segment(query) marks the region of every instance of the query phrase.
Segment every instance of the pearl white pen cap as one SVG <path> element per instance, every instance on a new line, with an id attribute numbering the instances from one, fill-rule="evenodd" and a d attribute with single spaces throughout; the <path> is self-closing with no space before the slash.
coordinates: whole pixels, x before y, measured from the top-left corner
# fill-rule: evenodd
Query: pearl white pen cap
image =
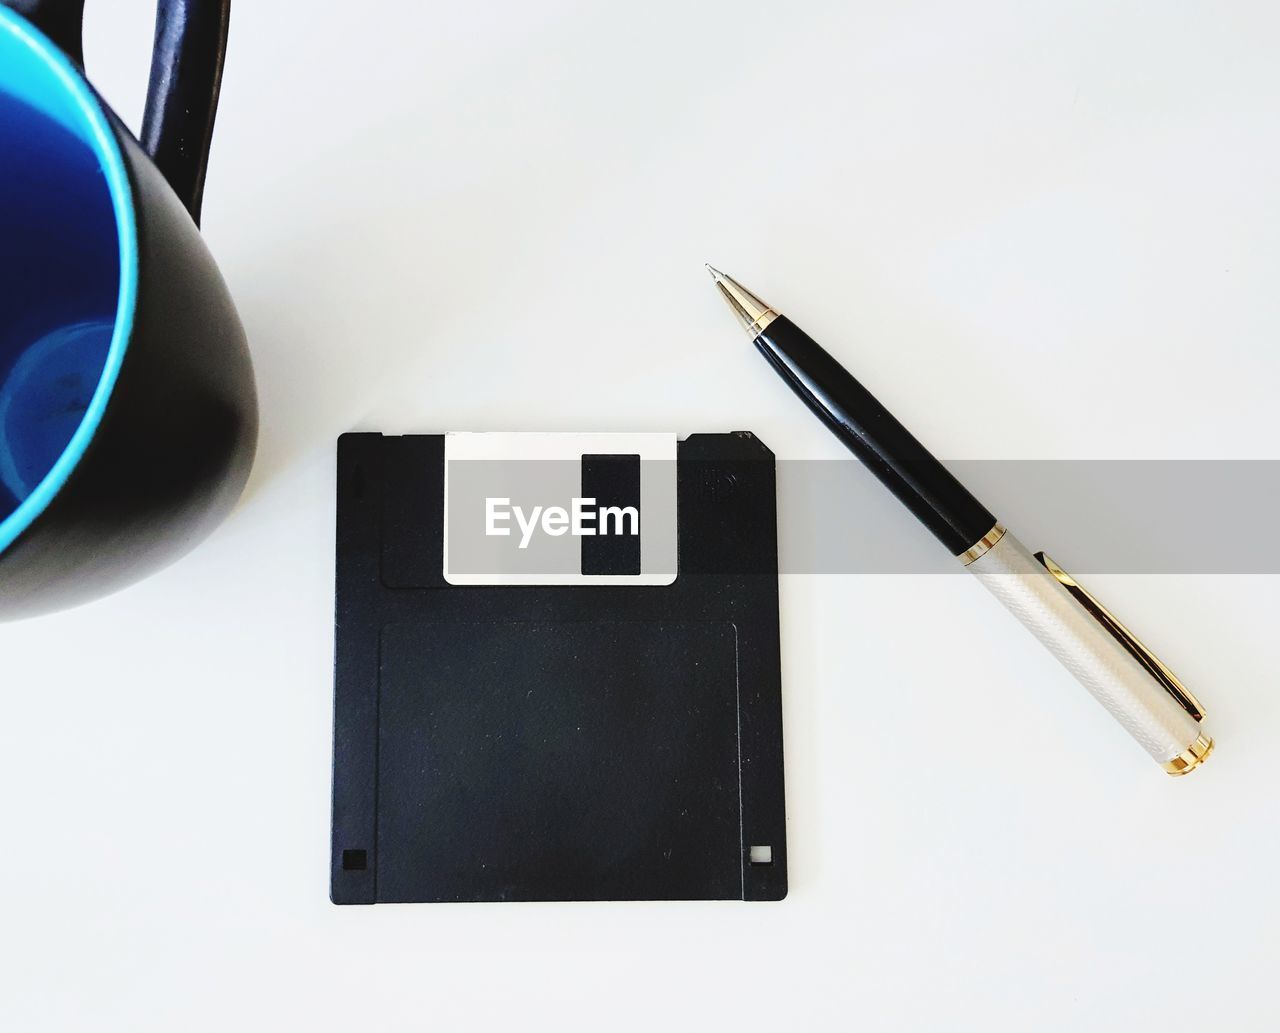
<path id="1" fill-rule="evenodd" d="M 1017 538 L 999 525 L 962 558 L 968 569 L 1027 628 L 1171 775 L 1183 775 L 1200 765 L 1212 751 L 1215 743 L 1202 731 L 1203 709 L 1181 681 L 1094 596 L 1043 552 L 1033 555 Z"/>

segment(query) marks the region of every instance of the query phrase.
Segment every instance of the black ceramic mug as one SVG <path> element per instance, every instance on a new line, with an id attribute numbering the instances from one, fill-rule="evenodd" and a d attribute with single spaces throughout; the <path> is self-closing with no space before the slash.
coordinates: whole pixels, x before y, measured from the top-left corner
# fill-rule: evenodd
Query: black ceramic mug
<path id="1" fill-rule="evenodd" d="M 226 41 L 230 0 L 159 0 L 152 69 L 140 144 L 82 77 L 81 0 L 4 0 L 0 10 L 0 619 L 46 612 L 109 593 L 170 563 L 205 537 L 236 502 L 248 476 L 258 435 L 256 395 L 245 335 L 230 296 L 197 227 Z"/>

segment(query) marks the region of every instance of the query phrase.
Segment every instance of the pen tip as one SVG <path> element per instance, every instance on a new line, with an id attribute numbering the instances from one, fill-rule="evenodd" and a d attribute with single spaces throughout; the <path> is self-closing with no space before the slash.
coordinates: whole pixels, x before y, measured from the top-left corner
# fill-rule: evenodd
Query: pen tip
<path id="1" fill-rule="evenodd" d="M 706 268 L 712 277 L 717 289 L 741 323 L 755 338 L 778 316 L 777 312 L 735 280 L 706 262 Z"/>

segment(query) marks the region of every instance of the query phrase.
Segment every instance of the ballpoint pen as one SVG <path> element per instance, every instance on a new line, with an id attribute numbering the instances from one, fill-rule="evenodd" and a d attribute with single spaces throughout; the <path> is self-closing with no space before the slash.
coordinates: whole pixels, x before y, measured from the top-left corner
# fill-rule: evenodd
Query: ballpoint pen
<path id="1" fill-rule="evenodd" d="M 707 265 L 717 287 L 766 359 L 811 410 L 1089 691 L 1171 775 L 1182 775 L 1199 766 L 1215 746 L 1202 728 L 1203 712 L 1198 702 L 1166 666 L 1080 584 L 1042 551 L 1034 555 L 1011 533 L 837 361 L 793 323 L 733 279 Z"/>

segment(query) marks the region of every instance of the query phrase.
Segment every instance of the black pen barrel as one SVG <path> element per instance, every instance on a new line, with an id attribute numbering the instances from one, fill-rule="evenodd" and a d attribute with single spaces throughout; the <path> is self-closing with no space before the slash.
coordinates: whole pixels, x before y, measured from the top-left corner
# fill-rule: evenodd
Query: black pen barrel
<path id="1" fill-rule="evenodd" d="M 793 390 L 859 460 L 955 555 L 962 554 L 993 529 L 997 519 L 841 364 L 784 315 L 773 319 L 754 340 L 755 345 Z"/>

